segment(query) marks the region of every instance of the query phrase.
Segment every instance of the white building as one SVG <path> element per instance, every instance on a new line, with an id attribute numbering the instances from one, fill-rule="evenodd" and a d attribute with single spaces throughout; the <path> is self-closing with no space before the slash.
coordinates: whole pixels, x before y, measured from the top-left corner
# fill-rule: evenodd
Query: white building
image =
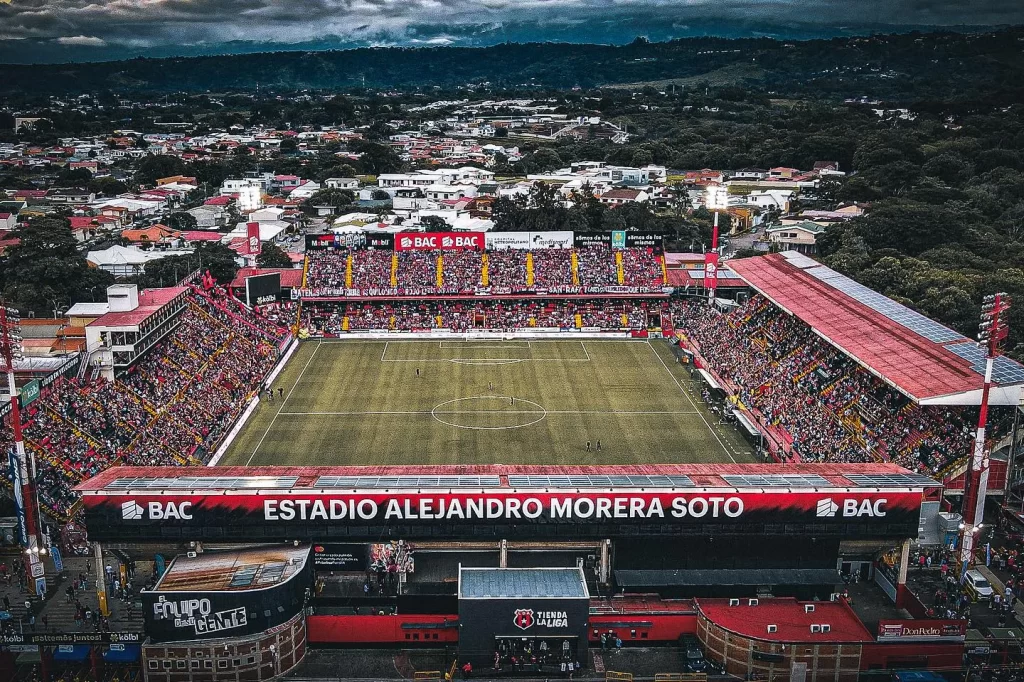
<path id="1" fill-rule="evenodd" d="M 259 181 L 250 179 L 229 179 L 224 181 L 220 189 L 220 195 L 235 196 L 239 212 L 246 212 L 258 209 L 263 206 L 262 189 Z"/>

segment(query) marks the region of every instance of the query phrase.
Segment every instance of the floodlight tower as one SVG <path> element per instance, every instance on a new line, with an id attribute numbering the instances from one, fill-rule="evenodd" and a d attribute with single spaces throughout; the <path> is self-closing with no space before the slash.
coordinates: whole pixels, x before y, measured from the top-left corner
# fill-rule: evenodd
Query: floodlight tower
<path id="1" fill-rule="evenodd" d="M 709 292 L 709 301 L 713 306 L 717 293 L 718 273 L 720 256 L 719 249 L 719 215 L 721 210 L 725 210 L 728 206 L 728 191 L 725 186 L 718 184 L 708 184 L 705 189 L 705 207 L 714 211 L 714 218 L 711 250 L 705 253 L 705 286 Z"/>
<path id="2" fill-rule="evenodd" d="M 965 474 L 965 487 L 962 510 L 963 519 L 960 525 L 960 556 L 962 581 L 972 560 L 976 538 L 982 527 L 989 472 L 989 458 L 985 448 L 985 434 L 987 422 L 988 405 L 994 365 L 1001 344 L 1007 336 L 1006 314 L 1011 304 L 1011 298 L 1004 292 L 984 297 L 982 309 L 981 322 L 978 335 L 979 345 L 986 350 L 985 372 L 978 424 L 971 459 Z"/>
<path id="3" fill-rule="evenodd" d="M 6 374 L 11 406 L 11 419 L 15 444 L 11 469 L 16 478 L 13 486 L 18 513 L 19 529 L 26 553 L 25 559 L 29 577 L 38 578 L 43 577 L 43 567 L 40 554 L 45 554 L 45 549 L 39 545 L 38 510 L 34 484 L 36 473 L 34 454 L 30 466 L 23 439 L 19 401 L 15 384 L 14 369 L 14 360 L 23 358 L 22 341 L 20 330 L 20 317 L 16 309 L 0 304 L 0 357 L 3 361 Z M 35 581 L 29 581 L 30 589 L 34 591 Z"/>

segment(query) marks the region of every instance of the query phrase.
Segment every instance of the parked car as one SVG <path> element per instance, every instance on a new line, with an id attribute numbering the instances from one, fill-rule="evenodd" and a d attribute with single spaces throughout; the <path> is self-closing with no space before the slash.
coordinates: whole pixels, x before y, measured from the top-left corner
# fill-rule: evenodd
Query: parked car
<path id="1" fill-rule="evenodd" d="M 712 672 L 712 667 L 705 657 L 703 649 L 698 639 L 692 635 L 682 635 L 679 640 L 685 656 L 684 666 L 687 672 L 696 673 L 708 673 Z"/>
<path id="2" fill-rule="evenodd" d="M 970 597 L 975 601 L 991 599 L 994 591 L 991 585 L 979 570 L 969 570 L 966 574 L 964 582 L 964 587 Z"/>

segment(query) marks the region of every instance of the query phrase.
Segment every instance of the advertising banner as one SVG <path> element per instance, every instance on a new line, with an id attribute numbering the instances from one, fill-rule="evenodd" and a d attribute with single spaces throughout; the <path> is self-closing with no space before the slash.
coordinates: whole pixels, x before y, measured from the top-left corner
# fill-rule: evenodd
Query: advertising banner
<path id="1" fill-rule="evenodd" d="M 339 571 L 347 571 L 362 572 L 367 570 L 368 564 L 369 547 L 365 544 L 318 544 L 313 546 L 313 552 L 312 556 L 314 568 Z"/>
<path id="2" fill-rule="evenodd" d="M 824 490 L 820 491 L 666 492 L 452 492 L 283 492 L 261 491 L 259 495 L 193 492 L 188 494 L 149 495 L 123 494 L 84 495 L 82 499 L 91 528 L 121 529 L 151 526 L 192 528 L 210 525 L 253 525 L 286 529 L 307 524 L 341 524 L 348 527 L 402 524 L 430 526 L 441 522 L 462 525 L 487 524 L 686 524 L 710 523 L 736 525 L 763 523 L 875 524 L 879 526 L 912 525 L 916 530 L 921 500 L 920 492 L 857 492 Z"/>
<path id="3" fill-rule="evenodd" d="M 144 637 L 142 632 L 81 632 L 59 633 L 11 633 L 0 635 L 0 645 L 13 646 L 29 644 L 41 645 L 96 644 L 121 643 L 141 643 Z"/>
<path id="4" fill-rule="evenodd" d="M 305 247 L 307 251 L 312 251 L 336 248 L 336 235 L 332 233 L 327 234 L 305 235 Z"/>
<path id="5" fill-rule="evenodd" d="M 878 628 L 878 641 L 918 642 L 929 641 L 965 641 L 967 625 L 965 620 L 952 620 L 922 619 L 920 620 L 880 620 Z"/>
<path id="6" fill-rule="evenodd" d="M 646 232 L 627 230 L 619 230 L 617 231 L 581 233 L 574 233 L 574 246 L 579 247 L 585 247 L 595 245 L 604 245 L 614 249 L 631 248 L 653 248 L 659 250 L 663 247 L 665 237 L 663 233 Z"/>
<path id="7" fill-rule="evenodd" d="M 574 243 L 574 234 L 570 231 L 550 231 L 548 232 L 488 232 L 485 236 L 486 249 L 491 250 L 509 249 L 526 250 L 531 250 L 554 248 L 572 248 Z"/>
<path id="8" fill-rule="evenodd" d="M 719 263 L 719 254 L 713 251 L 709 251 L 704 254 L 705 258 L 705 266 L 704 271 L 703 286 L 708 289 L 713 287 L 717 287 L 716 276 Z"/>
<path id="9" fill-rule="evenodd" d="M 394 248 L 399 251 L 418 250 L 483 250 L 485 246 L 485 232 L 443 232 L 441 233 L 400 233 L 394 236 Z"/>
<path id="10" fill-rule="evenodd" d="M 247 225 L 247 253 L 250 255 L 257 255 L 261 253 L 261 245 L 259 223 L 257 222 L 249 222 Z"/>
<path id="11" fill-rule="evenodd" d="M 41 387 L 39 380 L 31 380 L 22 387 L 19 398 L 20 406 L 24 408 L 31 404 L 40 397 Z"/>
<path id="12" fill-rule="evenodd" d="M 250 276 L 245 279 L 246 289 L 246 302 L 250 307 L 269 304 L 278 300 L 281 292 L 281 279 L 280 272 Z"/>

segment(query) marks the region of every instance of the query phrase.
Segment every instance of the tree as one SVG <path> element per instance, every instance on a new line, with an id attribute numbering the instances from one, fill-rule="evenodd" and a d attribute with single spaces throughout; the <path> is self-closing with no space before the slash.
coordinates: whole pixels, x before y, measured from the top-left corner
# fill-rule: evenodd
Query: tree
<path id="1" fill-rule="evenodd" d="M 419 221 L 426 231 L 431 232 L 448 232 L 452 229 L 450 224 L 442 217 L 434 215 L 422 216 Z"/>
<path id="2" fill-rule="evenodd" d="M 185 169 L 184 163 L 177 157 L 166 155 L 150 155 L 143 158 L 140 162 L 133 179 L 139 184 L 154 185 L 157 179 L 182 174 Z"/>
<path id="3" fill-rule="evenodd" d="M 127 192 L 128 188 L 126 184 L 110 176 L 95 178 L 88 183 L 87 187 L 89 191 L 96 194 L 110 197 Z"/>
<path id="4" fill-rule="evenodd" d="M 391 195 L 387 192 L 381 189 L 376 189 L 371 192 L 371 199 L 375 201 L 391 201 Z"/>
<path id="5" fill-rule="evenodd" d="M 179 256 L 172 256 L 147 263 L 145 273 L 137 278 L 138 286 L 146 288 L 174 286 L 187 275 L 195 271 L 208 271 L 220 284 L 226 284 L 232 281 L 239 268 L 237 261 L 237 254 L 225 245 L 217 243 L 203 243 L 193 253 Z"/>
<path id="6" fill-rule="evenodd" d="M 73 169 L 65 168 L 58 173 L 54 184 L 59 187 L 85 187 L 92 179 L 92 174 L 88 169 L 82 168 Z"/>
<path id="7" fill-rule="evenodd" d="M 188 231 L 195 230 L 198 225 L 196 218 L 192 215 L 186 212 L 176 212 L 167 217 L 165 224 L 172 229 L 183 232 Z"/>
<path id="8" fill-rule="evenodd" d="M 15 231 L 12 235 L 21 241 L 11 248 L 0 266 L 4 297 L 22 311 L 33 311 L 40 315 L 51 315 L 54 308 L 66 308 L 75 302 L 101 298 L 106 286 L 113 282 L 113 277 L 105 271 L 89 268 L 84 258 L 78 251 L 78 244 L 66 220 L 55 218 L 40 218 L 31 221 L 28 226 Z"/>
<path id="9" fill-rule="evenodd" d="M 334 188 L 326 188 L 313 193 L 305 203 L 308 207 L 323 206 L 329 206 L 338 209 L 352 205 L 355 201 L 355 195 L 349 190 Z"/>
<path id="10" fill-rule="evenodd" d="M 285 251 L 275 244 L 264 244 L 262 248 L 261 253 L 257 255 L 256 262 L 258 267 L 267 268 L 289 268 L 293 267 L 291 259 Z"/>
<path id="11" fill-rule="evenodd" d="M 297 141 L 292 138 L 286 138 L 281 141 L 279 148 L 281 152 L 287 154 L 295 152 L 298 146 Z"/>
<path id="12" fill-rule="evenodd" d="M 376 175 L 401 171 L 403 167 L 402 161 L 392 148 L 379 144 L 359 140 L 351 142 L 349 146 L 354 152 L 362 154 L 359 161 L 365 172 Z"/>

